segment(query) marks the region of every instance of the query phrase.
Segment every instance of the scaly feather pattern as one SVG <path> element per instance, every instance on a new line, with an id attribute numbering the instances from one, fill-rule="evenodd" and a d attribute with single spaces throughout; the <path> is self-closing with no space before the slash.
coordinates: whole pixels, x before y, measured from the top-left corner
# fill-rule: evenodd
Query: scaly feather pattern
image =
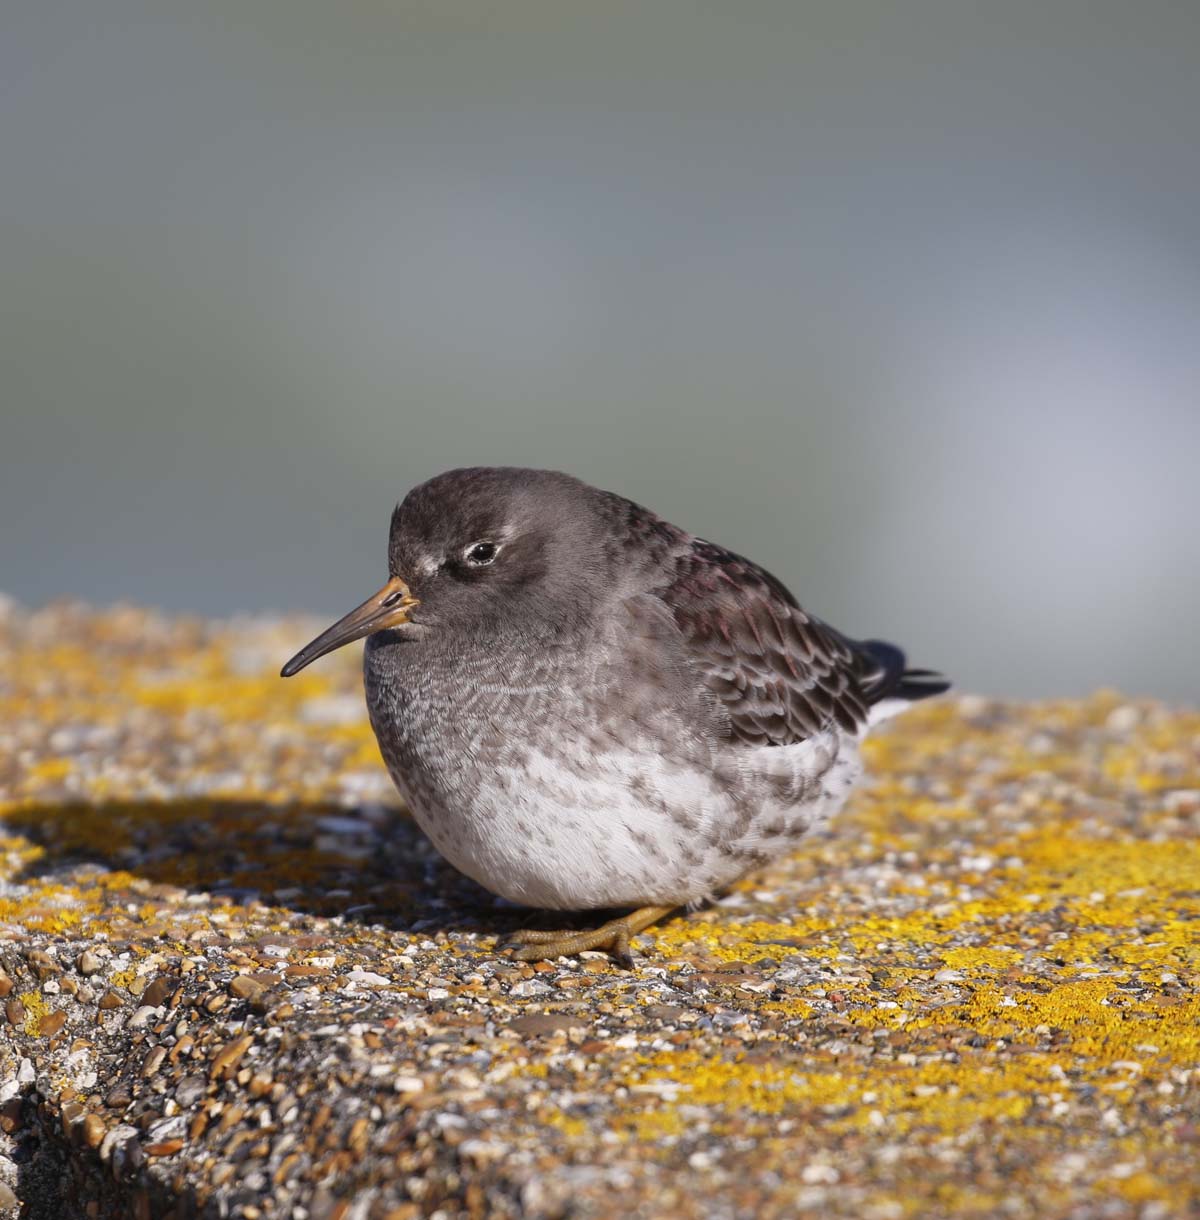
<path id="1" fill-rule="evenodd" d="M 801 742 L 833 726 L 856 733 L 868 723 L 868 707 L 898 690 L 905 676 L 903 653 L 889 644 L 853 642 L 802 609 L 783 583 L 760 566 L 724 548 L 697 538 L 686 551 L 676 556 L 670 582 L 654 591 L 671 610 L 685 641 L 690 662 L 717 703 L 733 740 L 748 745 L 785 746 Z"/>

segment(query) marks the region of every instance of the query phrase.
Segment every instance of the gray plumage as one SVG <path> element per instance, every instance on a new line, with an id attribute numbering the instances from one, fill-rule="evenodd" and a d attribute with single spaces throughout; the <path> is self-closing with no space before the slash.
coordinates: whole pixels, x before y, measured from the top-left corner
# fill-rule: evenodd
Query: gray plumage
<path id="1" fill-rule="evenodd" d="M 875 717 L 948 685 L 936 674 L 905 669 L 902 652 L 888 644 L 851 641 L 804 611 L 778 580 L 752 562 L 691 535 L 636 504 L 559 473 L 506 468 L 451 470 L 412 490 L 393 513 L 388 566 L 415 598 L 409 622 L 368 637 L 363 666 L 371 721 L 390 773 L 424 831 L 452 864 L 498 895 L 532 906 L 565 909 L 684 904 L 702 899 L 783 852 L 838 810 L 859 774 L 858 744 Z"/>

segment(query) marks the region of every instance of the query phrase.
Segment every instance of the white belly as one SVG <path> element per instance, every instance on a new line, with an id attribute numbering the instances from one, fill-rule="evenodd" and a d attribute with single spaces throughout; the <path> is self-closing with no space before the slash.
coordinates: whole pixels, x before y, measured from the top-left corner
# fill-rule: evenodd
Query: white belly
<path id="1" fill-rule="evenodd" d="M 392 768 L 393 778 L 422 829 L 451 864 L 489 890 L 517 903 L 551 910 L 686 904 L 709 896 L 751 870 L 794 848 L 799 838 L 837 812 L 859 774 L 857 740 L 830 735 L 788 747 L 725 747 L 712 768 L 674 766 L 650 751 L 605 751 L 574 767 L 536 750 L 522 756 L 520 766 L 497 765 L 466 792 L 449 777 Z"/>

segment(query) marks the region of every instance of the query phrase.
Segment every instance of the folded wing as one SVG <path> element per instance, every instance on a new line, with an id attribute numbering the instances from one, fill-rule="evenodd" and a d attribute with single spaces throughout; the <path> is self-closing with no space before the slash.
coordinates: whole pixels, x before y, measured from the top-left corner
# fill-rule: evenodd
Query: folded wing
<path id="1" fill-rule="evenodd" d="M 786 746 L 833 727 L 856 733 L 867 725 L 870 706 L 887 698 L 914 699 L 946 689 L 949 684 L 937 674 L 905 669 L 904 654 L 895 646 L 876 641 L 854 642 L 803 610 L 779 579 L 744 557 L 702 540 L 695 540 L 688 551 L 675 557 L 670 580 L 653 592 L 668 606 L 684 641 L 689 663 L 716 704 L 729 738 L 748 745 Z"/>

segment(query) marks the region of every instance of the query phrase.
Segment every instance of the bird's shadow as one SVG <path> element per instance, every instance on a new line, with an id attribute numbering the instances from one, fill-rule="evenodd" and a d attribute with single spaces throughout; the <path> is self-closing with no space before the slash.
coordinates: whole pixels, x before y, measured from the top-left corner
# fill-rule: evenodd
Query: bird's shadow
<path id="1" fill-rule="evenodd" d="M 573 921 L 530 912 L 498 900 L 444 862 L 409 816 L 397 808 L 373 806 L 353 810 L 330 803 L 284 803 L 203 796 L 183 799 L 31 804 L 4 812 L 3 827 L 38 847 L 12 880 L 22 884 L 79 883 L 98 867 L 108 873 L 234 902 L 257 902 L 305 914 L 346 919 L 411 932 L 468 932 L 501 937 L 523 926 L 555 926 Z"/>

